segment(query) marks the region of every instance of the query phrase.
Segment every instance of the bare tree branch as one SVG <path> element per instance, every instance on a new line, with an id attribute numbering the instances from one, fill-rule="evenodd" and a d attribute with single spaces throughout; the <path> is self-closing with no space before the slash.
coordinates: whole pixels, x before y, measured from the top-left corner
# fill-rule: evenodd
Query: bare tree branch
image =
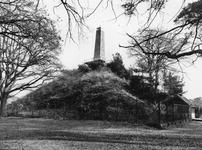
<path id="1" fill-rule="evenodd" d="M 60 52 L 60 37 L 54 25 L 53 21 L 46 17 L 45 12 L 41 10 L 36 8 L 38 4 L 38 0 L 36 3 L 24 0 L 17 0 L 13 1 L 11 6 L 7 3 L 4 4 L 0 2 L 0 8 L 6 8 L 4 9 L 0 9 L 2 12 L 0 16 L 1 19 L 0 24 L 0 98 L 1 104 L 0 115 L 5 116 L 6 114 L 6 107 L 7 99 L 11 93 L 31 88 L 37 87 L 42 84 L 45 80 L 49 78 L 49 74 L 51 74 L 53 70 L 57 70 L 60 64 L 57 57 Z M 18 4 L 19 2 L 22 6 Z"/>

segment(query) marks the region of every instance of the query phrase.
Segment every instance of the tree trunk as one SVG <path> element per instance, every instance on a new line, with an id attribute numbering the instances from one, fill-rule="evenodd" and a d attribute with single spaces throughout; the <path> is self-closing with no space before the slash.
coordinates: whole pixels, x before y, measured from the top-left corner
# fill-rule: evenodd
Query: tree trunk
<path id="1" fill-rule="evenodd" d="M 7 95 L 3 95 L 5 96 L 1 97 L 1 106 L 0 113 L 0 117 L 7 117 Z"/>

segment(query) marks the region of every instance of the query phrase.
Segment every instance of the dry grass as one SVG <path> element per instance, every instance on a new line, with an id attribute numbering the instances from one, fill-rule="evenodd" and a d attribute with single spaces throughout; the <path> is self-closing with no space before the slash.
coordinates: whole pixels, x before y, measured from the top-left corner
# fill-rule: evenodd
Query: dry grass
<path id="1" fill-rule="evenodd" d="M 166 149 L 170 150 L 171 149 L 177 150 L 188 149 L 195 149 L 199 150 L 202 149 L 202 122 L 197 121 L 187 124 L 182 127 L 165 129 L 166 130 L 159 130 L 151 128 L 144 126 L 138 126 L 132 125 L 125 123 L 116 123 L 97 121 L 71 121 L 44 119 L 3 118 L 2 118 L 0 121 L 0 149 L 23 150 L 69 150 L 73 149 L 75 150 L 79 149 L 81 150 L 85 149 L 96 150 L 119 150 L 117 149 L 124 150 L 135 150 L 133 149 L 141 150 L 160 149 L 158 150 Z"/>

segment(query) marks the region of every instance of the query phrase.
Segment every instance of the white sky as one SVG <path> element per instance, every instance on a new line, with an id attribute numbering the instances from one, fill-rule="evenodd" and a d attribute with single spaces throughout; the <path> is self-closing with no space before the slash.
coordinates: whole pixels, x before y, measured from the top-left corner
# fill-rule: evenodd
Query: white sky
<path id="1" fill-rule="evenodd" d="M 96 28 L 100 26 L 104 29 L 105 35 L 105 53 L 107 61 L 112 59 L 112 54 L 119 52 L 123 58 L 126 68 L 134 64 L 134 58 L 128 58 L 127 50 L 119 47 L 119 44 L 123 45 L 127 45 L 127 43 L 130 39 L 125 35 L 126 32 L 131 33 L 138 29 L 138 25 L 139 25 L 147 19 L 141 16 L 139 17 L 133 17 L 129 24 L 127 24 L 128 19 L 124 17 L 119 18 L 116 22 L 114 21 L 108 21 L 114 18 L 112 11 L 109 9 L 104 9 L 106 5 L 102 5 L 86 22 L 90 29 L 91 30 L 86 30 L 84 38 L 79 41 L 75 41 L 78 43 L 69 42 L 67 39 L 66 43 L 67 44 L 63 43 L 63 52 L 60 57 L 60 59 L 66 68 L 69 69 L 77 68 L 78 65 L 83 63 L 86 60 L 93 58 L 94 47 L 95 39 L 95 34 Z M 184 95 L 188 98 L 202 97 L 202 88 L 200 88 L 202 81 L 202 60 L 198 60 L 195 65 L 184 69 L 183 71 L 187 73 L 183 75 L 185 84 L 184 90 L 188 92 Z M 66 27 L 67 25 L 66 14 L 62 6 L 55 10 L 55 14 L 53 12 L 53 6 L 57 5 L 58 0 L 43 0 L 43 4 L 47 6 L 48 12 L 53 19 L 59 19 L 55 16 L 60 16 L 60 21 L 58 21 L 57 26 L 61 31 L 61 35 L 65 40 L 65 34 L 67 29 Z M 160 20 L 164 20 L 163 24 L 159 22 L 154 22 L 156 26 L 162 26 L 165 28 L 169 28 L 169 26 L 172 26 L 172 22 L 170 20 L 174 14 L 176 14 L 180 7 L 183 0 L 170 0 L 166 7 L 165 11 L 166 13 L 165 17 L 160 16 Z M 121 0 L 116 0 L 115 7 L 118 16 L 121 11 L 120 5 Z M 86 6 L 89 5 L 92 7 L 99 3 L 100 0 L 89 0 L 89 4 L 86 4 Z M 146 7 L 142 5 L 139 10 L 139 14 L 143 14 Z M 189 0 L 190 3 L 194 0 Z"/>

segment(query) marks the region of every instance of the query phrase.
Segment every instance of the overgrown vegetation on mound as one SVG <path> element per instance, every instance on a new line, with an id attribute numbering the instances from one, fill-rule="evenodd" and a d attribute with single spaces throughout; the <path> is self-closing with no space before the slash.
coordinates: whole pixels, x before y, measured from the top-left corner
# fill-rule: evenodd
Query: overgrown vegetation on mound
<path id="1" fill-rule="evenodd" d="M 16 102 L 22 104 L 24 110 L 30 111 L 35 110 L 48 110 L 46 111 L 41 111 L 41 116 L 48 111 L 51 115 L 61 117 L 67 118 L 72 117 L 76 119 L 85 119 L 108 120 L 131 120 L 135 121 L 135 119 L 142 120 L 148 118 L 150 114 L 149 108 L 148 104 L 136 97 L 131 94 L 127 89 L 129 85 L 128 81 L 122 79 L 110 71 L 97 70 L 82 74 L 82 75 L 75 71 L 74 75 L 78 74 L 72 78 L 70 72 L 64 72 L 62 76 L 56 80 L 46 85 L 27 95 L 21 99 Z M 49 110 L 54 110 L 56 114 L 54 114 Z"/>
<path id="2" fill-rule="evenodd" d="M 164 99 L 168 96 L 166 93 L 156 92 L 152 84 L 148 82 L 148 78 L 143 76 L 134 75 L 128 70 L 124 66 L 120 55 L 116 55 L 113 61 L 108 64 L 103 64 L 103 62 L 96 62 L 80 65 L 78 69 L 72 70 L 65 70 L 61 71 L 61 75 L 56 79 L 51 82 L 44 85 L 15 102 L 14 102 L 8 106 L 10 114 L 17 114 L 20 112 L 33 112 L 32 115 L 43 117 L 75 119 L 105 120 L 139 122 L 150 123 L 157 122 L 158 107 L 157 107 L 156 103 Z"/>

